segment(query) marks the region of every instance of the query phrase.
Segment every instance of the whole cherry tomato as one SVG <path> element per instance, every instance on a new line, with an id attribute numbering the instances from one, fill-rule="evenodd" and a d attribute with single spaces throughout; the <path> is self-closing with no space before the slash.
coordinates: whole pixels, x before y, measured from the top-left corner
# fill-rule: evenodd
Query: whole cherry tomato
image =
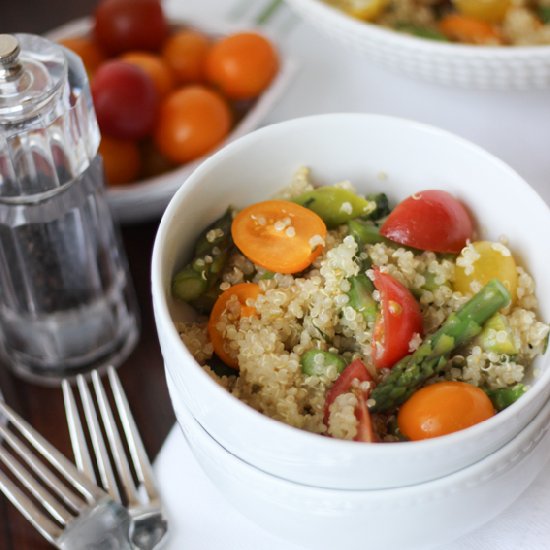
<path id="1" fill-rule="evenodd" d="M 147 50 L 158 51 L 168 33 L 168 27 L 163 12 L 160 0 L 102 0 L 97 7 L 95 15 L 95 36 L 98 42 L 105 51 L 113 55 L 117 55 L 125 51 L 136 50 Z"/>
<path id="2" fill-rule="evenodd" d="M 247 32 L 242 32 L 225 37 L 213 45 L 208 54 L 206 61 L 206 70 L 208 80 L 220 88 L 225 95 L 233 99 L 250 99 L 257 96 L 266 89 L 278 71 L 279 64 L 278 55 L 270 41 L 257 33 Z"/>
<path id="3" fill-rule="evenodd" d="M 422 335 L 422 318 L 419 304 L 409 290 L 390 275 L 375 269 L 374 276 L 374 286 L 380 292 L 381 309 L 374 327 L 372 355 L 374 364 L 378 368 L 390 368 L 403 357 L 411 352 L 409 348 L 411 340 L 415 334 Z"/>
<path id="4" fill-rule="evenodd" d="M 106 59 L 105 53 L 100 48 L 96 41 L 88 37 L 74 37 L 60 40 L 60 44 L 77 54 L 81 59 L 90 77 L 92 76 L 99 67 Z"/>
<path id="5" fill-rule="evenodd" d="M 380 231 L 382 235 L 395 242 L 422 250 L 428 250 L 436 252 L 458 254 L 465 245 L 467 240 L 473 237 L 473 226 L 472 221 L 466 209 L 461 202 L 448 192 L 440 190 L 427 190 L 418 192 L 398 204 L 381 227 Z"/>
<path id="6" fill-rule="evenodd" d="M 183 88 L 172 93 L 162 102 L 157 126 L 155 132 L 155 142 L 161 153 L 174 162 L 183 163 L 203 155 L 222 142 L 228 133 L 231 125 L 231 115 L 226 102 L 218 93 L 201 86 L 196 85 Z"/>
<path id="7" fill-rule="evenodd" d="M 105 62 L 97 71 L 91 85 L 92 93 L 99 126 L 102 133 L 120 139 L 140 139 L 151 133 L 154 127 L 157 116 L 159 99 L 154 83 L 150 77 L 141 69 L 130 63 L 116 59 Z"/>
<path id="8" fill-rule="evenodd" d="M 451 381 L 435 383 L 422 388 L 414 393 L 401 407 L 398 413 L 398 425 L 401 432 L 411 440 L 420 440 L 440 436 L 464 429 L 489 418 L 495 414 L 494 408 L 489 398 L 484 391 L 479 388 L 463 382 Z"/>
<path id="9" fill-rule="evenodd" d="M 121 59 L 135 65 L 143 70 L 150 76 L 154 83 L 158 94 L 160 98 L 165 96 L 175 88 L 175 80 L 171 69 L 162 57 L 156 54 L 145 52 L 128 52 L 121 56 Z"/>
<path id="10" fill-rule="evenodd" d="M 195 83 L 205 80 L 205 60 L 210 47 L 210 39 L 203 34 L 197 31 L 189 29 L 185 29 L 175 33 L 167 39 L 162 48 L 162 55 L 166 62 L 170 67 L 177 81 L 182 84 Z"/>
<path id="11" fill-rule="evenodd" d="M 102 157 L 107 184 L 111 186 L 126 184 L 136 180 L 140 172 L 141 163 L 140 156 L 140 152 L 137 143 L 133 141 L 123 140 L 103 136 L 99 146 L 99 152 Z"/>

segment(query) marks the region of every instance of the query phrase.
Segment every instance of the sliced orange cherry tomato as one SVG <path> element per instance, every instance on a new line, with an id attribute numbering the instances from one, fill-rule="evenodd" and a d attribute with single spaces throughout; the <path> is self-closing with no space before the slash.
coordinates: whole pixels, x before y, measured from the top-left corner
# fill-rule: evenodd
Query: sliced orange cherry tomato
<path id="1" fill-rule="evenodd" d="M 436 437 L 464 429 L 492 417 L 495 411 L 490 399 L 482 389 L 463 382 L 452 381 L 436 383 L 422 388 L 413 394 L 401 407 L 398 414 L 398 425 L 401 432 L 411 440 L 419 440 Z"/>
<path id="2" fill-rule="evenodd" d="M 416 193 L 399 203 L 391 213 L 380 229 L 380 233 L 387 238 L 397 243 L 423 250 L 445 253 L 453 253 L 458 254 L 465 245 L 467 240 L 472 238 L 473 232 L 473 224 L 467 211 L 460 201 L 444 190 L 427 190 Z"/>
<path id="3" fill-rule="evenodd" d="M 241 318 L 256 315 L 256 309 L 252 306 L 247 304 L 247 299 L 255 300 L 261 292 L 259 286 L 253 283 L 242 283 L 233 286 L 223 292 L 218 298 L 214 305 L 209 317 L 208 326 L 208 332 L 215 352 L 229 367 L 238 368 L 238 362 L 236 357 L 227 348 L 223 332 L 219 330 L 217 326 L 224 312 L 226 311 L 229 300 L 234 296 L 236 296 L 239 307 L 227 312 L 228 321 L 237 321 Z"/>
<path id="4" fill-rule="evenodd" d="M 357 388 L 353 388 L 354 380 L 359 383 L 363 382 L 372 381 L 372 377 L 367 370 L 363 362 L 359 359 L 355 359 L 345 368 L 327 393 L 325 400 L 323 421 L 327 427 L 330 419 L 330 407 L 338 396 L 353 390 L 357 399 L 357 403 L 355 414 L 357 421 L 357 433 L 355 437 L 355 441 L 372 442 L 377 441 L 373 429 L 370 414 L 367 407 L 366 402 L 370 394 L 370 390 L 364 391 Z"/>
<path id="5" fill-rule="evenodd" d="M 485 21 L 463 15 L 453 13 L 444 17 L 439 24 L 440 31 L 452 40 L 464 43 L 477 44 L 497 44 L 501 42 L 502 38 L 496 27 Z"/>
<path id="6" fill-rule="evenodd" d="M 281 273 L 295 273 L 307 268 L 321 252 L 326 234 L 326 227 L 322 219 L 312 211 L 302 206 L 289 201 L 269 200 L 248 206 L 238 213 L 232 224 L 232 236 L 236 245 L 246 257 L 256 264 L 270 271 Z"/>
<path id="7" fill-rule="evenodd" d="M 422 335 L 422 318 L 419 304 L 408 289 L 388 274 L 375 269 L 374 276 L 374 286 L 380 293 L 381 309 L 375 325 L 373 339 L 373 363 L 378 368 L 390 368 L 403 357 L 410 353 L 409 348 L 411 340 L 415 334 Z"/>

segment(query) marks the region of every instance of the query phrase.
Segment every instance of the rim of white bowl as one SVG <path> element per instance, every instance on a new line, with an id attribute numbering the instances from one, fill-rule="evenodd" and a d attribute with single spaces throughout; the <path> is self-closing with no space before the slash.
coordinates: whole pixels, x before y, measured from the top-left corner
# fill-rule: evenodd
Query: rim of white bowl
<path id="1" fill-rule="evenodd" d="M 435 438 L 418 441 L 409 441 L 402 445 L 360 445 L 356 442 L 327 437 L 300 429 L 271 418 L 257 411 L 234 396 L 214 381 L 195 360 L 181 339 L 170 314 L 162 283 L 162 271 L 161 267 L 162 245 L 172 219 L 179 210 L 187 195 L 200 181 L 203 174 L 208 172 L 211 166 L 223 161 L 224 157 L 237 154 L 263 135 L 275 132 L 286 132 L 309 122 L 313 124 L 323 121 L 342 120 L 346 119 L 382 120 L 390 124 L 406 125 L 416 127 L 419 131 L 426 132 L 452 139 L 458 146 L 469 149 L 497 166 L 499 170 L 508 172 L 517 182 L 523 194 L 531 195 L 533 201 L 538 201 L 547 211 L 550 219 L 550 208 L 532 187 L 513 169 L 503 161 L 472 142 L 453 133 L 431 125 L 400 117 L 368 113 L 331 113 L 301 117 L 269 125 L 256 130 L 230 143 L 203 162 L 192 174 L 176 193 L 170 202 L 161 220 L 154 244 L 151 271 L 153 300 L 155 311 L 168 321 L 168 337 L 174 346 L 197 367 L 198 375 L 211 390 L 227 401 L 228 406 L 237 412 L 248 416 L 252 422 L 268 425 L 273 433 L 289 438 L 301 438 L 305 444 L 310 440 L 329 449 L 341 446 L 352 446 L 358 454 L 375 454 L 381 457 L 434 451 L 442 445 L 450 444 L 459 445 L 463 442 L 479 438 L 494 425 L 509 423 L 514 424 L 513 420 L 519 410 L 524 408 L 530 398 L 550 389 L 550 368 L 546 368 L 534 384 L 523 397 L 507 408 L 486 421 L 453 433 Z M 550 347 L 541 359 L 548 363 Z M 539 412 L 543 405 L 535 413 Z"/>
<path id="2" fill-rule="evenodd" d="M 377 38 L 381 42 L 394 42 L 397 47 L 420 50 L 430 53 L 438 52 L 454 55 L 458 53 L 466 57 L 487 57 L 487 59 L 497 59 L 508 60 L 512 58 L 533 60 L 533 56 L 550 60 L 550 45 L 528 46 L 480 46 L 431 40 L 400 32 L 372 23 L 365 22 L 344 13 L 335 7 L 326 4 L 320 0 L 289 0 L 289 4 L 298 5 L 309 11 L 316 10 L 321 17 L 334 19 L 340 25 L 348 29 L 352 34 L 372 38 Z"/>

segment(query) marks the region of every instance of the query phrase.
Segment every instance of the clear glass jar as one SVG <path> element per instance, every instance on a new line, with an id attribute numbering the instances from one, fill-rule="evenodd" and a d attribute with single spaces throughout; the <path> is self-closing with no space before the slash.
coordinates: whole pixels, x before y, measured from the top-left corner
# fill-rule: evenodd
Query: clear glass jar
<path id="1" fill-rule="evenodd" d="M 105 196 L 101 159 L 98 155 L 99 133 L 85 69 L 79 58 L 64 48 L 39 36 L 21 34 L 17 35 L 0 35 L 0 350 L 7 365 L 20 375 L 38 382 L 49 384 L 91 369 L 122 362 L 134 347 L 139 333 L 137 308 L 126 259 Z"/>

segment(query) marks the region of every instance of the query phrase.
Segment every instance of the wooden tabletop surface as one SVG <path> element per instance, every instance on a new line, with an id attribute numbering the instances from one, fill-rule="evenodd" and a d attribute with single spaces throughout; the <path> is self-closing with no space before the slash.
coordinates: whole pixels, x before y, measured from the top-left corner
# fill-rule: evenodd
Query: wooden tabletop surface
<path id="1" fill-rule="evenodd" d="M 153 317 L 150 289 L 150 258 L 158 221 L 122 226 L 121 231 L 140 307 L 141 319 L 141 336 L 136 349 L 120 368 L 119 373 L 147 451 L 151 459 L 155 457 L 175 420 L 166 386 L 161 355 Z M 72 457 L 64 413 L 61 390 L 35 386 L 15 378 L 4 365 L 0 364 L 0 387 L 8 404 L 23 416 L 66 456 Z M 0 33 L 24 32 L 43 33 L 74 18 L 90 14 L 94 8 L 97 0 L 26 0 L 17 2 L 4 0 L 0 12 Z M 0 550 L 45 550 L 53 548 L 42 539 L 4 497 L 0 494 Z"/>

